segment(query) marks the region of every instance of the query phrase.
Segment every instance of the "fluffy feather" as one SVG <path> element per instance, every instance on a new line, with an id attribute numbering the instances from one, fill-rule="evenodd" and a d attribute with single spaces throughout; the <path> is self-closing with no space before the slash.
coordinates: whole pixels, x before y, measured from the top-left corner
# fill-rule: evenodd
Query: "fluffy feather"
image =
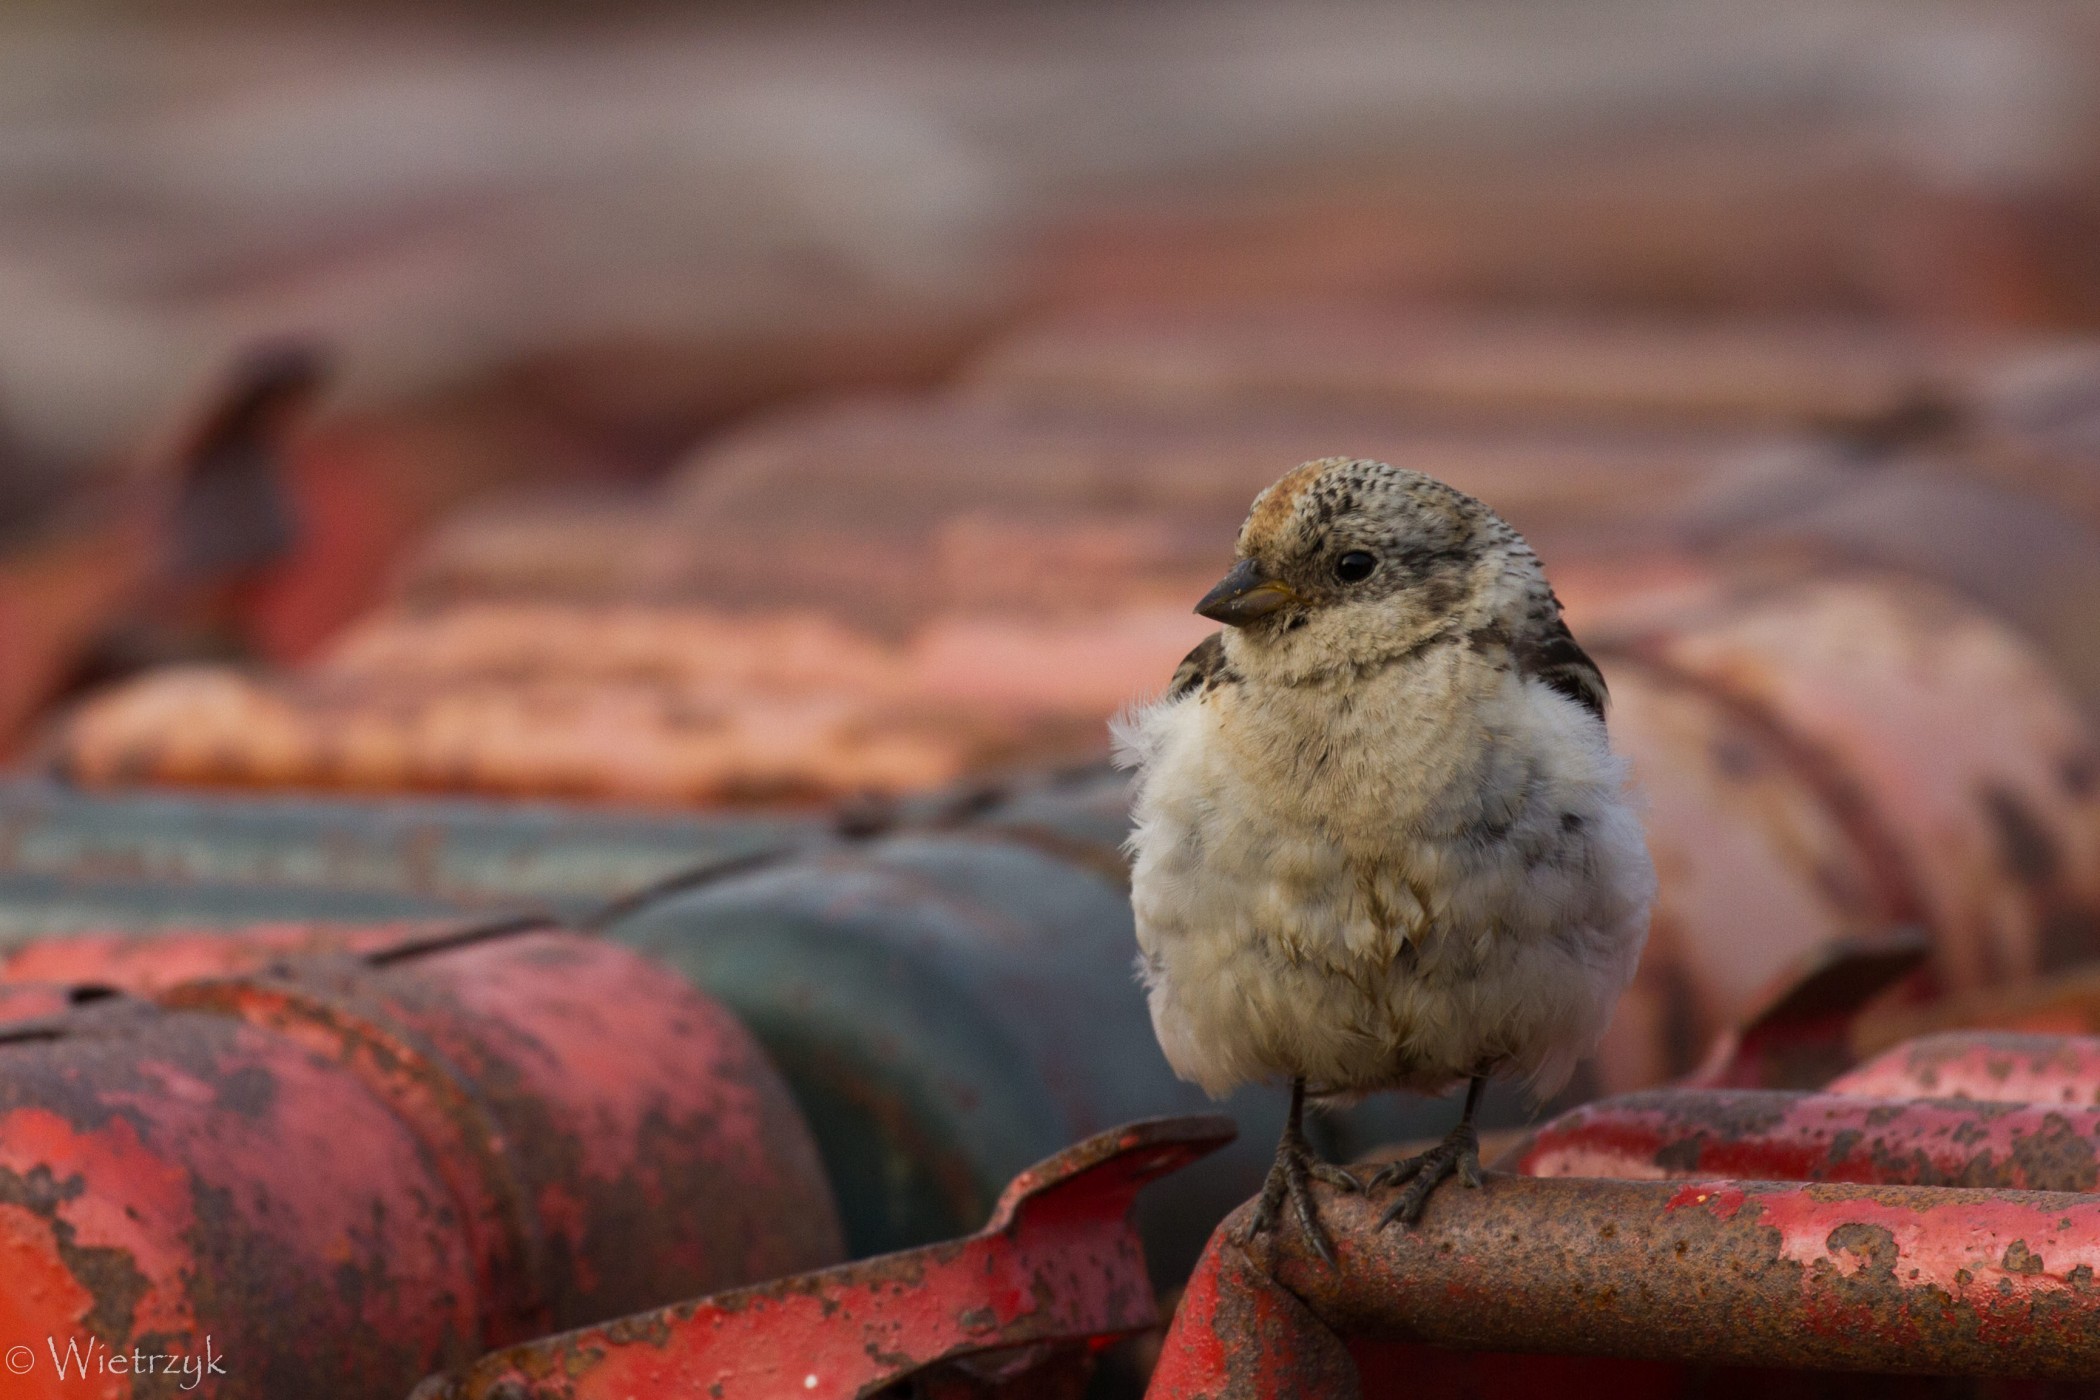
<path id="1" fill-rule="evenodd" d="M 1255 501 L 1238 552 L 1289 587 L 1291 606 L 1206 641 L 1183 663 L 1165 697 L 1115 724 L 1119 757 L 1139 771 L 1130 852 L 1141 970 L 1160 1044 L 1177 1073 L 1219 1096 L 1248 1081 L 1303 1076 L 1319 1094 L 1352 1094 L 1393 1087 L 1433 1093 L 1478 1072 L 1520 1077 L 1551 1093 L 1599 1038 L 1644 944 L 1654 874 L 1603 722 L 1604 682 L 1561 622 L 1560 609 L 1528 545 L 1484 505 L 1424 476 L 1377 463 L 1332 458 L 1297 469 Z M 1375 554 L 1378 571 L 1358 585 L 1340 583 L 1333 562 L 1350 549 Z"/>

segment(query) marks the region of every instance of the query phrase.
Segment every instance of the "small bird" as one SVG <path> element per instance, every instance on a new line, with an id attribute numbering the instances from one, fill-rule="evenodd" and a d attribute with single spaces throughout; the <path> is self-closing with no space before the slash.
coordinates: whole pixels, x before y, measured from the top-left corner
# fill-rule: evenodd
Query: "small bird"
<path id="1" fill-rule="evenodd" d="M 1224 625 L 1183 660 L 1163 697 L 1115 722 L 1119 760 L 1138 770 L 1130 851 L 1140 971 L 1157 1037 L 1175 1073 L 1219 1097 L 1249 1081 L 1289 1081 L 1290 1113 L 1249 1232 L 1273 1230 L 1287 1201 L 1318 1252 L 1334 1261 L 1307 1183 L 1315 1178 L 1349 1191 L 1405 1187 L 1380 1220 L 1414 1222 L 1443 1179 L 1480 1182 L 1475 1112 L 1488 1076 L 1523 1078 L 1541 1096 L 1555 1091 L 1598 1040 L 1644 946 L 1655 879 L 1620 759 L 1607 746 L 1604 679 L 1569 631 L 1536 555 L 1519 534 L 1481 502 L 1418 472 L 1363 459 L 1328 458 L 1302 464 L 1257 496 L 1237 541 L 1238 562 L 1195 611 Z M 1467 1083 L 1461 1121 L 1439 1145 L 1362 1181 L 1313 1155 L 1302 1127 L 1306 1096 L 1346 1099 L 1389 1088 L 1436 1095 Z"/>

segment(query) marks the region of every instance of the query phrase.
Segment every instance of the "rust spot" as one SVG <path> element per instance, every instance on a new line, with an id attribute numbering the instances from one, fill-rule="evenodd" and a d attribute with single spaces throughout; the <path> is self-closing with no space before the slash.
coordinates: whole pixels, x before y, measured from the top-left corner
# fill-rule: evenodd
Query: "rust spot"
<path id="1" fill-rule="evenodd" d="M 1851 1253 L 1860 1260 L 1862 1273 L 1893 1279 L 1899 1251 L 1892 1232 L 1886 1226 L 1856 1222 L 1841 1225 L 1831 1231 L 1825 1241 L 1826 1250 L 1833 1256 L 1843 1253 Z"/>
<path id="2" fill-rule="evenodd" d="M 2059 1115 L 2051 1114 L 2045 1120 L 2045 1129 L 2042 1133 L 2015 1137 L 2010 1155 L 2020 1174 L 2019 1185 L 2032 1189 L 2091 1191 L 2100 1181 L 2100 1163 L 2096 1163 L 2094 1144 L 2074 1131 L 2070 1123 Z"/>

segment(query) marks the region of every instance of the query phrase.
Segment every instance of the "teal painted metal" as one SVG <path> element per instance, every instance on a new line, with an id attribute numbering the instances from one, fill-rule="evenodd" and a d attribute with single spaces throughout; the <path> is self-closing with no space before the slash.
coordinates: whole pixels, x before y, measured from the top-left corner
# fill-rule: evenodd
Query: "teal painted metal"
<path id="1" fill-rule="evenodd" d="M 0 945 L 36 936 L 83 931 L 211 926 L 279 919 L 370 922 L 471 911 L 540 912 L 576 919 L 635 891 L 822 839 L 826 826 L 818 817 L 657 814 L 581 807 L 424 799 L 325 799 L 164 793 L 84 794 L 47 782 L 0 785 Z"/>
<path id="2" fill-rule="evenodd" d="M 252 923 L 285 921 L 368 924 L 459 913 L 458 907 L 433 899 L 390 893 L 270 886 L 83 881 L 47 874 L 0 871 L 0 949 L 37 939 L 101 931 L 155 932 L 178 929 L 220 928 Z"/>

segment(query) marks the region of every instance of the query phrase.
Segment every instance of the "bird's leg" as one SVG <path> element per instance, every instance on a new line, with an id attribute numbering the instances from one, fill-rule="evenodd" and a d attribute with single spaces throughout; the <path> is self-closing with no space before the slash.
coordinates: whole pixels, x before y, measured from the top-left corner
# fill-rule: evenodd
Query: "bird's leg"
<path id="1" fill-rule="evenodd" d="M 1432 1192 L 1445 1179 L 1455 1175 L 1470 1189 L 1481 1185 L 1478 1134 L 1472 1122 L 1487 1079 L 1478 1073 L 1470 1080 L 1460 1121 L 1440 1144 L 1418 1155 L 1388 1164 L 1377 1172 L 1366 1185 L 1369 1190 L 1405 1184 L 1406 1188 L 1384 1213 L 1379 1225 L 1388 1225 L 1397 1218 L 1412 1226 L 1419 1218 Z"/>
<path id="2" fill-rule="evenodd" d="M 1300 1076 L 1292 1081 L 1288 1116 L 1275 1159 L 1242 1242 L 1276 1227 L 1287 1199 L 1300 1226 L 1322 1259 L 1331 1266 L 1337 1262 L 1333 1247 L 1320 1221 L 1309 1185 L 1315 1179 L 1345 1191 L 1362 1191 L 1362 1184 L 1348 1172 L 1315 1157 L 1305 1137 L 1303 1125 L 1305 1080 Z"/>

